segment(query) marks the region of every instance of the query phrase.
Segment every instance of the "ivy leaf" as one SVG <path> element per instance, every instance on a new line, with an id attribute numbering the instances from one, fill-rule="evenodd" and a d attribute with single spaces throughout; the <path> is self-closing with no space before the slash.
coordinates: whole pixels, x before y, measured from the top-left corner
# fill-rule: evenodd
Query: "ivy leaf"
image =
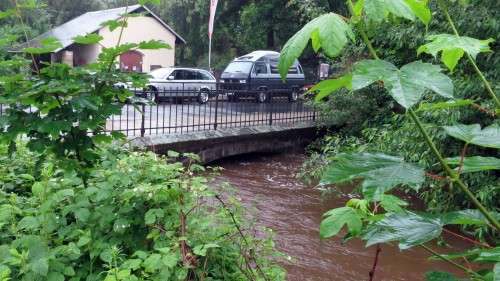
<path id="1" fill-rule="evenodd" d="M 92 33 L 93 34 L 88 34 L 84 36 L 77 36 L 72 39 L 74 43 L 76 43 L 84 45 L 90 45 L 98 43 L 103 40 L 103 37 L 98 34 Z"/>
<path id="2" fill-rule="evenodd" d="M 398 185 L 407 185 L 417 190 L 424 181 L 424 170 L 412 164 L 405 163 L 402 158 L 380 154 L 363 153 L 351 154 L 341 153 L 335 157 L 333 163 L 328 167 L 323 176 L 321 182 L 324 184 L 329 184 L 340 183 L 350 181 L 357 179 L 364 179 L 362 184 L 363 192 L 373 200 L 379 200 L 380 196 Z"/>
<path id="3" fill-rule="evenodd" d="M 151 40 L 149 41 L 145 41 L 141 42 L 138 44 L 138 48 L 141 49 L 145 50 L 148 49 L 152 50 L 157 49 L 171 49 L 171 46 L 168 44 L 162 41 L 158 40 Z"/>
<path id="4" fill-rule="evenodd" d="M 454 126 L 447 126 L 443 127 L 447 134 L 453 137 L 461 140 L 469 144 L 474 144 L 480 146 L 500 149 L 500 126 L 494 124 L 481 130 L 481 126 L 478 124 L 466 125 L 462 124 L 458 124 Z"/>
<path id="5" fill-rule="evenodd" d="M 442 52 L 441 59 L 446 66 L 452 71 L 463 56 L 465 52 L 472 56 L 475 59 L 480 52 L 490 52 L 491 50 L 489 44 L 495 41 L 492 39 L 480 40 L 473 38 L 462 36 L 459 37 L 451 34 L 438 34 L 436 35 L 431 35 L 426 38 L 430 42 L 419 47 L 417 51 L 417 54 L 425 53 L 430 54 L 436 57 L 440 51 Z"/>
<path id="6" fill-rule="evenodd" d="M 455 99 L 457 100 L 452 100 L 444 102 L 428 103 L 421 103 L 417 111 L 434 111 L 448 109 L 457 108 L 474 104 L 474 101 L 469 99 Z"/>
<path id="7" fill-rule="evenodd" d="M 309 92 L 317 92 L 317 94 L 315 98 L 316 101 L 320 101 L 326 97 L 339 89 L 344 87 L 348 89 L 352 89 L 352 77 L 351 73 L 346 75 L 335 79 L 331 79 L 322 81 L 309 90 Z"/>
<path id="8" fill-rule="evenodd" d="M 337 235 L 343 227 L 345 225 L 347 225 L 349 232 L 352 236 L 358 235 L 361 231 L 362 226 L 362 222 L 360 217 L 353 208 L 349 207 L 343 207 L 341 208 L 333 209 L 324 214 L 324 218 L 320 225 L 320 234 L 322 238 L 328 238 Z"/>
<path id="9" fill-rule="evenodd" d="M 279 69 L 282 79 L 286 78 L 289 69 L 302 53 L 310 40 L 311 40 L 314 48 L 317 53 L 321 48 L 326 56 L 332 58 L 340 54 L 340 53 L 350 39 L 354 41 L 354 36 L 350 27 L 341 16 L 334 13 L 328 13 L 314 19 L 306 25 L 290 39 L 288 41 L 284 46 L 280 56 L 279 65 Z"/>
<path id="10" fill-rule="evenodd" d="M 474 156 L 472 157 L 465 157 L 463 160 L 462 173 L 467 173 L 484 171 L 491 170 L 500 170 L 500 159 L 493 157 L 488 157 Z M 446 161 L 449 165 L 457 166 L 460 165 L 461 157 L 455 157 L 453 158 L 447 158 Z"/>
<path id="11" fill-rule="evenodd" d="M 425 243 L 439 237 L 442 231 L 443 223 L 439 218 L 434 218 L 421 216 L 411 212 L 405 212 L 407 213 L 388 214 L 381 220 L 371 225 L 362 238 L 367 241 L 367 247 L 375 244 L 395 241 L 399 241 L 399 247 L 403 250 Z"/>
<path id="12" fill-rule="evenodd" d="M 42 39 L 40 42 L 40 47 L 30 47 L 23 49 L 23 52 L 30 54 L 38 55 L 41 54 L 45 54 L 50 53 L 62 47 L 62 45 L 57 39 L 53 37 L 49 37 L 49 38 Z"/>
<path id="13" fill-rule="evenodd" d="M 111 32 L 112 32 L 118 28 L 122 27 L 126 28 L 128 26 L 127 21 L 121 20 L 110 20 L 101 24 L 102 27 L 108 27 Z"/>
<path id="14" fill-rule="evenodd" d="M 392 97 L 401 105 L 406 108 L 409 108 L 418 102 L 422 97 L 426 90 L 430 90 L 446 98 L 453 98 L 453 85 L 452 80 L 441 72 L 441 68 L 438 66 L 418 61 L 410 63 L 404 66 L 399 70 L 392 64 L 386 61 L 380 60 L 364 60 L 355 64 L 353 72 L 352 85 L 354 90 L 358 90 L 378 81 L 382 81 Z"/>
<path id="15" fill-rule="evenodd" d="M 391 14 L 396 17 L 404 18 L 413 21 L 418 17 L 426 26 L 430 22 L 431 16 L 431 12 L 427 5 L 427 1 L 417 0 L 364 0 L 364 7 L 367 19 L 376 22 L 381 22 L 388 19 L 389 15 Z"/>
<path id="16" fill-rule="evenodd" d="M 452 274 L 445 272 L 437 272 L 433 271 L 435 272 L 430 272 L 426 273 L 426 281 L 458 281 Z"/>

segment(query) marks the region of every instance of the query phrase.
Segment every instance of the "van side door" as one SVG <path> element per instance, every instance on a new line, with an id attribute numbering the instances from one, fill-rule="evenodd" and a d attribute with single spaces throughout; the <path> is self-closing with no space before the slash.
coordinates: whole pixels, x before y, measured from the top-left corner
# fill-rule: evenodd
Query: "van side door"
<path id="1" fill-rule="evenodd" d="M 250 89 L 253 91 L 257 91 L 258 89 L 262 87 L 267 87 L 265 88 L 270 89 L 269 82 L 269 71 L 268 64 L 264 61 L 257 61 L 256 63 L 255 61 L 251 74 Z"/>

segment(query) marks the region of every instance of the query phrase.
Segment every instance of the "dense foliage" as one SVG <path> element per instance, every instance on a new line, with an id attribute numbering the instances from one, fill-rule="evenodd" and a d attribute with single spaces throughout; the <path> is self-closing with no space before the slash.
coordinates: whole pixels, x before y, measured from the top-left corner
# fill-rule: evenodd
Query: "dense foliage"
<path id="1" fill-rule="evenodd" d="M 345 206 L 327 212 L 321 225 L 321 236 L 326 237 L 337 235 L 345 226 L 347 231 L 345 239 L 359 238 L 366 241 L 368 246 L 397 241 L 402 250 L 419 245 L 437 258 L 446 261 L 462 270 L 473 280 L 500 280 L 500 261 L 497 244 L 499 236 L 498 174 L 500 159 L 495 157 L 500 149 L 500 129 L 497 117 L 500 107 L 500 101 L 494 89 L 497 78 L 498 58 L 491 50 L 494 40 L 486 36 L 498 36 L 497 3 L 473 2 L 473 10 L 442 0 L 430 4 L 425 1 L 348 1 L 351 17 L 347 19 L 335 13 L 321 15 L 307 24 L 287 42 L 281 53 L 280 68 L 282 76 L 286 75 L 287 68 L 304 50 L 310 40 L 313 50 L 331 58 L 336 57 L 345 52 L 340 63 L 342 70 L 339 76 L 319 83 L 310 91 L 317 94 L 316 100 L 331 99 L 325 104 L 319 104 L 328 111 L 332 111 L 333 120 L 340 129 L 340 134 L 327 137 L 321 150 L 305 167 L 321 178 L 322 186 L 349 183 L 357 187 L 354 191 L 359 197 L 351 200 Z M 462 226 L 489 241 L 481 243 L 465 237 L 476 247 L 467 252 L 454 255 L 443 255 L 428 247 L 429 242 L 440 237 L 443 231 L 450 232 L 448 225 Z M 409 204 L 397 196 L 397 188 L 409 191 L 425 199 L 431 212 L 422 213 L 409 208 Z M 477 32 L 478 21 L 471 21 L 470 12 L 486 23 L 482 33 L 477 33 L 483 40 L 462 36 L 460 27 L 471 25 L 467 30 Z M 448 273 L 428 273 L 427 280 L 457 280 Z M 490 265 L 477 272 L 468 265 L 473 262 Z M 480 65 L 493 63 L 486 74 L 480 70 Z M 451 15 L 460 17 L 461 25 L 456 26 Z M 377 263 L 377 256 L 369 280 L 373 280 Z M 442 61 L 452 79 L 439 65 Z M 355 35 L 362 39 L 361 44 L 355 42 Z M 341 117 L 350 114 L 355 115 L 350 119 Z M 430 62 L 415 61 L 418 57 Z M 455 259 L 466 260 L 465 265 Z M 443 29 L 445 23 L 450 29 Z M 482 62 L 476 63 L 479 56 Z"/>
<path id="2" fill-rule="evenodd" d="M 135 98 L 126 90 L 115 87 L 116 82 L 129 83 L 137 87 L 144 86 L 145 76 L 121 73 L 116 68 L 116 58 L 129 50 L 170 48 L 164 42 L 154 40 L 135 44 L 117 42 L 116 46 L 103 49 L 97 62 L 84 67 L 73 68 L 59 63 L 39 64 L 36 57 L 50 53 L 61 46 L 54 37 L 43 40 L 40 46 L 33 47 L 18 44 L 29 39 L 34 30 L 29 28 L 26 16 L 36 14 L 41 7 L 38 1 L 11 1 L 7 9 L 0 11 L 0 21 L 6 25 L 0 41 L 0 100 L 2 113 L 0 117 L 0 280 L 75 280 L 281 280 L 285 278 L 283 269 L 273 263 L 277 256 L 270 235 L 264 230 L 259 238 L 249 235 L 252 225 L 246 223 L 237 201 L 227 194 L 206 185 L 212 173 L 196 163 L 198 157 L 188 154 L 182 155 L 172 152 L 166 157 L 123 149 L 127 144 L 120 133 L 106 134 L 105 129 L 107 117 L 120 112 L 125 101 L 134 104 L 142 101 Z M 97 44 L 103 39 L 100 35 L 90 34 L 73 38 L 78 44 Z M 123 32 L 128 20 L 126 16 L 120 20 L 106 22 L 105 27 Z M 140 0 L 140 4 L 152 4 L 160 1 Z M 186 159 L 187 166 L 175 160 L 181 157 Z M 18 54 L 6 52 L 12 48 L 17 48 Z"/>
<path id="3" fill-rule="evenodd" d="M 11 156 L 7 156 L 7 149 L 4 145 L 1 149 L 0 195 L 0 280 L 80 280 L 248 280 L 254 274 L 270 280 L 284 279 L 283 271 L 265 260 L 274 255 L 272 241 L 268 238 L 256 239 L 246 234 L 241 237 L 237 227 L 247 229 L 247 225 L 241 225 L 241 210 L 235 205 L 228 205 L 235 221 L 214 197 L 215 191 L 208 188 L 204 168 L 193 163 L 185 168 L 181 163 L 149 153 L 139 153 L 113 147 L 103 149 L 99 164 L 92 169 L 86 188 L 78 175 L 58 168 L 56 164 L 48 159 L 43 163 L 40 175 L 36 176 L 36 160 L 39 156 L 23 147 Z M 265 276 L 254 273 L 249 263 L 259 265 Z"/>

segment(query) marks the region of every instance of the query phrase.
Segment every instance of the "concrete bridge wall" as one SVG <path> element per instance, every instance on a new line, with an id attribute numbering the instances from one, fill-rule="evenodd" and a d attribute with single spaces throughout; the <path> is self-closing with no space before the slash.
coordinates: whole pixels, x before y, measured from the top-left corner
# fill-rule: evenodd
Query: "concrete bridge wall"
<path id="1" fill-rule="evenodd" d="M 173 135 L 151 136 L 134 139 L 132 142 L 135 147 L 147 149 L 159 154 L 165 154 L 169 151 L 185 152 L 195 153 L 199 155 L 203 163 L 209 163 L 213 161 L 232 156 L 251 153 L 262 152 L 283 152 L 305 146 L 314 140 L 320 134 L 313 122 L 305 122 L 296 124 L 265 126 L 258 126 L 246 128 L 238 128 L 220 129 L 216 131 L 206 131 Z"/>

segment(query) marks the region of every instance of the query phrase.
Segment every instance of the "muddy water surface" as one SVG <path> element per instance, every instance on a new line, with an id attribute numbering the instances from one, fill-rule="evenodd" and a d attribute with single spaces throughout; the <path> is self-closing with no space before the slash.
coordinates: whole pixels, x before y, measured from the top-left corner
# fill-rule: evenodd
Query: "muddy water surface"
<path id="1" fill-rule="evenodd" d="M 293 257 L 295 261 L 283 265 L 288 270 L 288 281 L 312 281 L 335 280 L 355 281 L 368 280 L 368 273 L 372 267 L 375 247 L 365 248 L 363 243 L 359 241 L 351 241 L 343 245 L 339 239 L 320 240 L 318 228 L 322 214 L 329 209 L 343 206 L 350 196 L 345 193 L 325 199 L 318 190 L 304 184 L 294 177 L 306 157 L 300 154 L 283 154 L 279 155 L 261 155 L 247 156 L 225 160 L 216 164 L 224 168 L 220 179 L 231 183 L 236 189 L 244 204 L 257 210 L 254 215 L 259 223 L 274 230 L 276 234 L 275 241 L 279 250 Z M 424 273 L 431 270 L 446 271 L 453 271 L 448 265 L 438 262 L 427 261 L 428 254 L 420 248 L 400 252 L 397 247 L 384 245 L 380 257 L 379 263 L 374 280 L 424 280 Z M 455 249 L 439 249 L 447 252 Z M 460 249 L 464 246 L 459 244 Z"/>

